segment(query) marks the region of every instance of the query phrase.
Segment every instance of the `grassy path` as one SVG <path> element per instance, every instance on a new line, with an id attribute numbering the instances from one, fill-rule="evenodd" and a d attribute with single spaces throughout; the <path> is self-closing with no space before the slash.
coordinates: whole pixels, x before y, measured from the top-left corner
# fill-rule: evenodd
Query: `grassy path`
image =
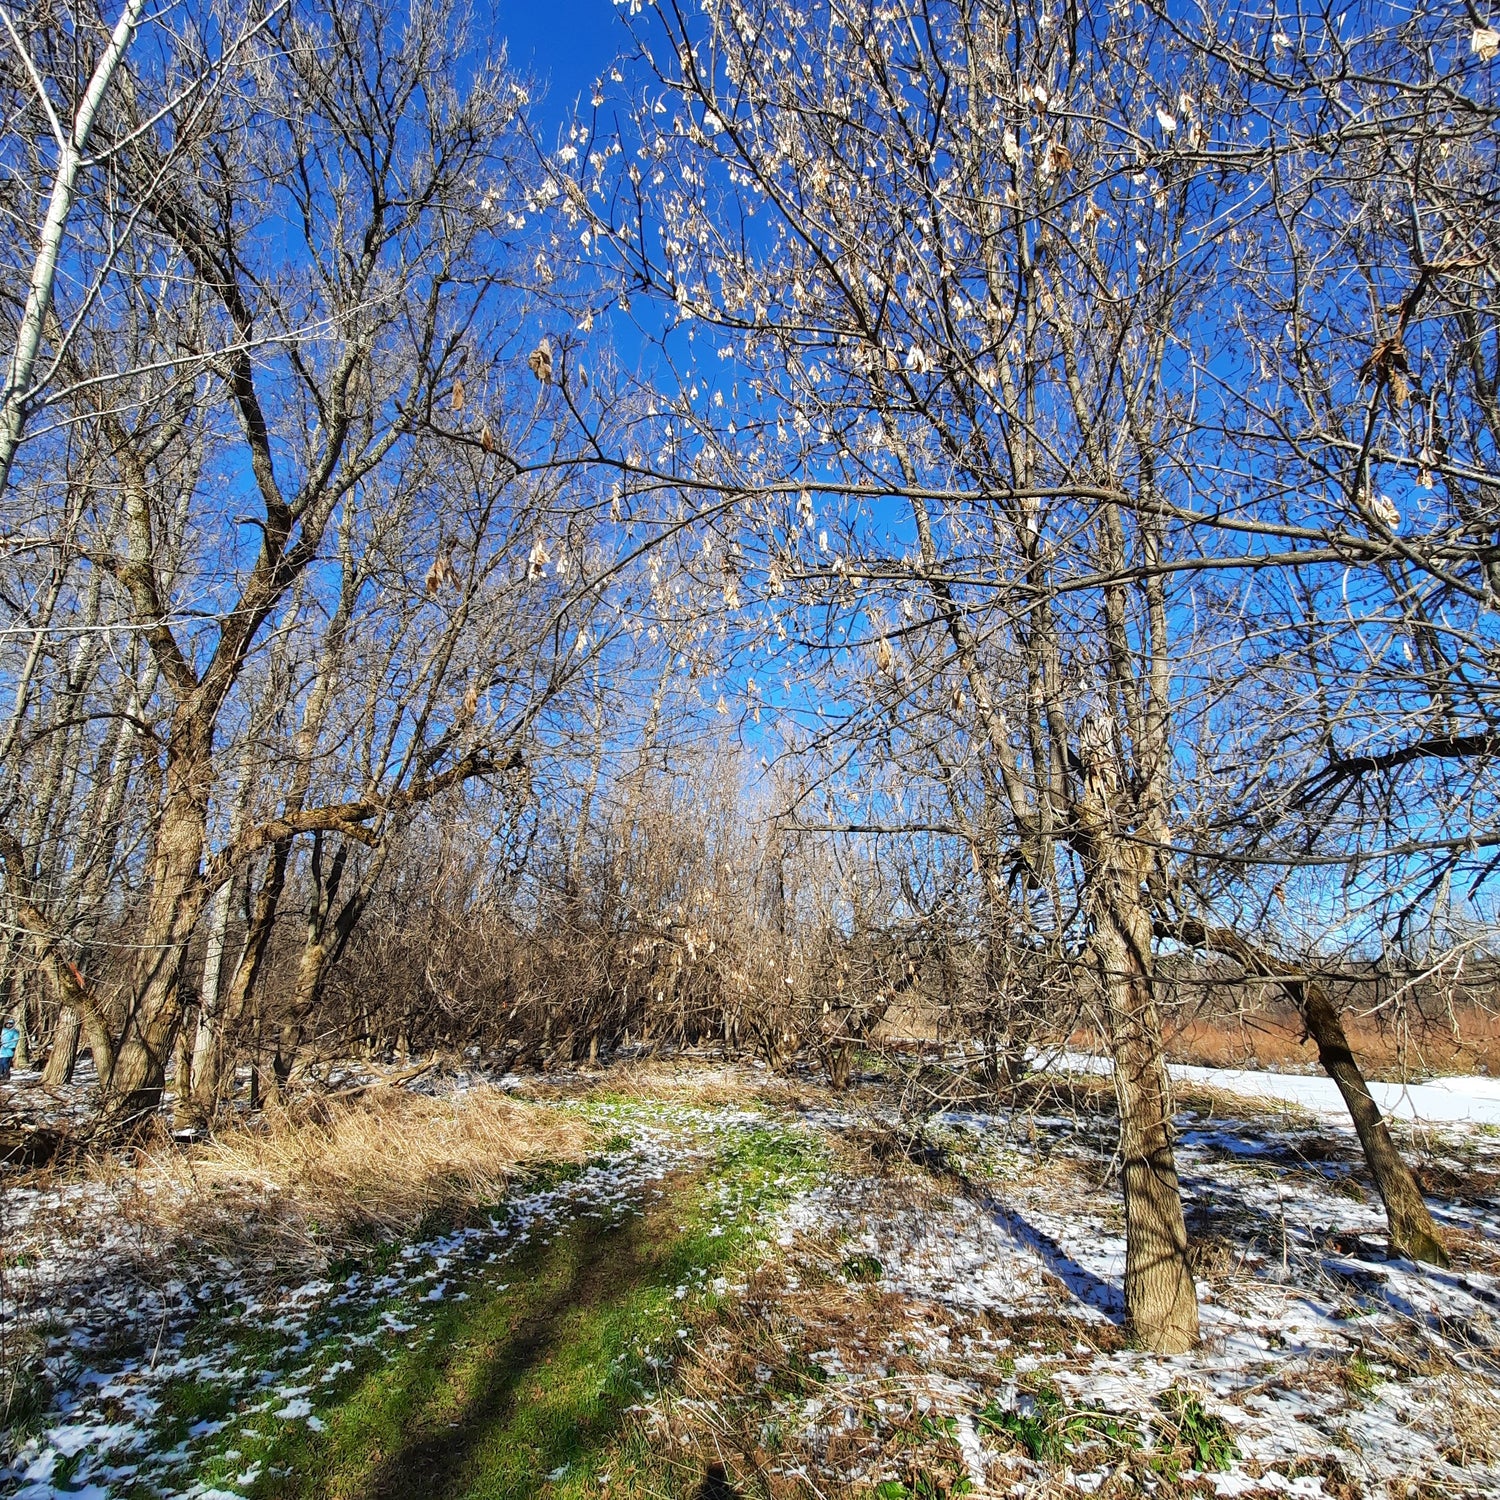
<path id="1" fill-rule="evenodd" d="M 506 1263 L 504 1284 L 474 1287 L 465 1301 L 448 1303 L 420 1345 L 357 1382 L 329 1413 L 323 1434 L 304 1433 L 275 1456 L 290 1473 L 262 1478 L 251 1493 L 267 1497 L 329 1496 L 341 1500 L 415 1500 L 419 1497 L 519 1497 L 534 1494 L 550 1477 L 557 1494 L 583 1493 L 619 1435 L 621 1412 L 640 1394 L 646 1349 L 673 1336 L 675 1288 L 722 1264 L 729 1236 L 707 1239 L 702 1226 L 702 1178 L 669 1178 L 665 1197 L 644 1213 L 614 1225 L 574 1219 L 551 1240 Z"/>
<path id="2" fill-rule="evenodd" d="M 345 1281 L 316 1283 L 263 1306 L 238 1306 L 203 1314 L 168 1357 L 85 1375 L 65 1423 L 52 1428 L 20 1496 L 87 1493 L 94 1500 L 313 1500 L 499 1500 L 503 1497 L 596 1495 L 611 1469 L 660 1471 L 627 1411 L 669 1381 L 691 1317 L 720 1303 L 760 1250 L 768 1216 L 814 1176 L 818 1151 L 804 1131 L 743 1117 L 674 1116 L 634 1103 L 595 1116 L 610 1142 L 604 1156 L 529 1183 L 485 1220 L 417 1245 L 374 1246 L 364 1264 L 338 1267 Z M 684 1473 L 665 1479 L 661 1494 L 695 1495 L 703 1476 Z"/>

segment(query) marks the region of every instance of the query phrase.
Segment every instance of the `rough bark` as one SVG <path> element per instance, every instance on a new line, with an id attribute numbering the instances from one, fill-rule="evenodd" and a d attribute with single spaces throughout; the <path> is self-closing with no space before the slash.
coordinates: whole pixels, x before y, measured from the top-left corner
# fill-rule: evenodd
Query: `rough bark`
<path id="1" fill-rule="evenodd" d="M 1198 1312 L 1171 1132 L 1171 1103 L 1153 987 L 1152 922 L 1140 896 L 1146 846 L 1119 836 L 1114 806 L 1118 785 L 1111 732 L 1102 720 L 1085 724 L 1079 740 L 1086 766 L 1079 825 L 1092 927 L 1091 954 L 1106 1004 L 1120 1117 L 1120 1144 L 1126 1223 L 1125 1299 L 1127 1326 L 1139 1345 L 1160 1354 L 1179 1354 L 1195 1346 L 1199 1336 Z"/>
<path id="2" fill-rule="evenodd" d="M 161 816 L 153 862 L 151 896 L 141 934 L 143 958 L 112 1079 L 113 1111 L 121 1117 L 139 1117 L 160 1107 L 168 1058 L 181 1017 L 181 983 L 189 943 L 205 900 L 199 869 L 206 836 L 206 792 L 211 769 L 208 746 L 212 729 L 196 721 L 186 727 L 190 748 L 170 747 L 166 803 Z"/>
<path id="3" fill-rule="evenodd" d="M 1120 1122 L 1120 1146 L 1126 1221 L 1125 1302 L 1128 1328 L 1139 1344 L 1158 1353 L 1181 1353 L 1195 1346 L 1199 1336 L 1198 1312 L 1171 1132 L 1170 1096 L 1149 969 L 1140 942 L 1143 913 L 1130 913 L 1115 906 L 1099 914 L 1093 945 L 1094 958 L 1106 993 Z"/>
<path id="4" fill-rule="evenodd" d="M 75 1009 L 65 1005 L 60 1010 L 54 1033 L 51 1051 L 43 1071 L 42 1080 L 47 1087 L 58 1087 L 71 1084 L 76 1066 L 82 1027 L 80 1017 Z"/>

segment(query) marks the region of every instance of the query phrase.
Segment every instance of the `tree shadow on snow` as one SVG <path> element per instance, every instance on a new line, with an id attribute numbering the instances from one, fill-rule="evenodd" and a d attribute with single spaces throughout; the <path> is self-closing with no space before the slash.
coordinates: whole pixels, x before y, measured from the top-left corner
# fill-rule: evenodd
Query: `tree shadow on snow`
<path id="1" fill-rule="evenodd" d="M 1019 1244 L 1037 1256 L 1051 1273 L 1060 1279 L 1080 1301 L 1103 1313 L 1114 1323 L 1123 1325 L 1125 1310 L 1123 1289 L 1100 1277 L 1070 1256 L 1052 1239 L 1034 1226 L 1020 1214 L 987 1196 L 983 1201 L 994 1222 Z"/>

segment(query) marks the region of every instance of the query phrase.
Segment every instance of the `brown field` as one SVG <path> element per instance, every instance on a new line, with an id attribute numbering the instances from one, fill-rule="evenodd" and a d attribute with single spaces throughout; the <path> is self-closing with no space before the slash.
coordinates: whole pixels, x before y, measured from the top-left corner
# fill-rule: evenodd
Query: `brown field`
<path id="1" fill-rule="evenodd" d="M 1434 1075 L 1500 1074 L 1500 1017 L 1478 1007 L 1465 1007 L 1439 1019 L 1414 1018 L 1407 1026 L 1386 1025 L 1348 1010 L 1342 1019 L 1352 1048 L 1367 1073 L 1377 1078 Z M 1316 1068 L 1316 1048 L 1306 1039 L 1300 1019 L 1288 1009 L 1270 1008 L 1240 1013 L 1166 1018 L 1167 1050 L 1172 1061 L 1215 1067 Z"/>
<path id="2" fill-rule="evenodd" d="M 1500 1013 L 1471 1002 L 1423 1015 L 1413 1006 L 1397 1022 L 1347 1004 L 1342 1013 L 1345 1030 L 1357 1059 L 1371 1078 L 1408 1080 L 1425 1076 L 1489 1074 L 1500 1076 Z M 1317 1054 L 1294 1010 L 1281 1004 L 1165 1006 L 1162 1019 L 1168 1056 L 1174 1062 L 1213 1067 L 1317 1070 Z M 940 1005 L 909 1004 L 893 1008 L 873 1035 L 875 1043 L 919 1045 L 957 1039 L 950 1017 Z M 1067 1045 L 1086 1052 L 1107 1052 L 1106 1038 L 1091 1026 L 1080 1026 L 1067 1037 Z"/>

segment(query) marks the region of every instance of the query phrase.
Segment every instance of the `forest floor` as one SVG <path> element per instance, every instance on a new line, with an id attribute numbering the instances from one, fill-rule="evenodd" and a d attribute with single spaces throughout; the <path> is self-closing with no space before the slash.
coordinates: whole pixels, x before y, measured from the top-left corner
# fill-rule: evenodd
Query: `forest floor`
<path id="1" fill-rule="evenodd" d="M 943 1106 L 912 1115 L 913 1072 L 873 1058 L 849 1091 L 698 1058 L 541 1079 L 447 1071 L 345 1097 L 207 1144 L 171 1142 L 0 1178 L 8 1429 L 0 1443 L 0 1495 L 124 1500 L 140 1497 L 655 1497 L 1039 1495 L 1437 1497 L 1500 1494 L 1500 1132 L 1484 1123 L 1399 1130 L 1455 1255 L 1449 1272 L 1387 1257 L 1382 1214 L 1351 1132 L 1334 1116 L 1179 1082 L 1178 1153 L 1200 1286 L 1203 1344 L 1167 1359 L 1131 1348 L 1121 1328 L 1123 1240 L 1111 1088 L 1088 1073 L 1050 1074 L 1001 1109 L 964 1091 L 959 1069 L 927 1066 L 920 1081 L 948 1093 Z M 64 1116 L 73 1100 L 31 1092 L 33 1111 Z"/>

